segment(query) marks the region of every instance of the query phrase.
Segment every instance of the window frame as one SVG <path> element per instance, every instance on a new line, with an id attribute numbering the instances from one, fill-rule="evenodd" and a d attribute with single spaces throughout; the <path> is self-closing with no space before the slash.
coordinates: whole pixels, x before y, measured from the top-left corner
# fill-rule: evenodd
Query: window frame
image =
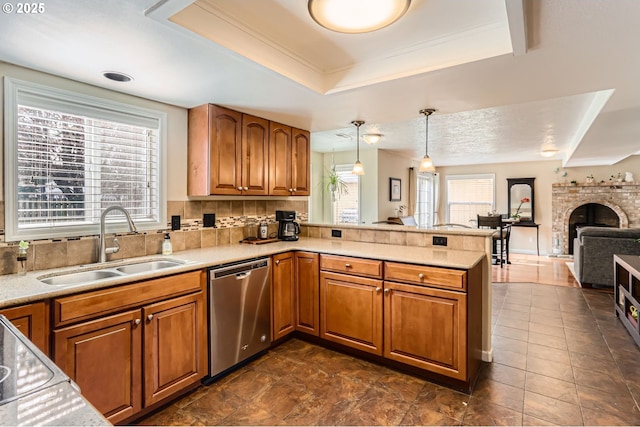
<path id="1" fill-rule="evenodd" d="M 446 209 L 446 222 L 449 223 L 451 222 L 450 213 L 451 206 L 449 190 L 449 182 L 455 180 L 485 179 L 490 179 L 492 182 L 493 192 L 491 204 L 491 211 L 495 210 L 496 202 L 496 175 L 493 173 L 486 174 L 470 174 L 452 175 L 448 175 L 445 177 Z M 476 222 L 478 218 L 473 218 L 469 220 Z"/>
<path id="2" fill-rule="evenodd" d="M 166 180 L 167 113 L 139 106 L 21 80 L 4 76 L 4 165 L 5 241 L 32 240 L 85 236 L 99 234 L 100 228 L 99 222 L 51 227 L 43 226 L 39 227 L 19 228 L 18 211 L 18 104 L 20 98 L 32 96 L 41 99 L 49 99 L 53 102 L 70 104 L 80 112 L 85 111 L 86 116 L 104 119 L 111 116 L 136 117 L 142 120 L 157 123 L 158 135 L 157 163 L 158 171 L 157 181 L 158 188 L 156 218 L 147 220 L 134 219 L 139 231 L 166 229 L 166 200 L 167 187 Z M 122 223 L 122 218 L 109 216 L 114 224 L 108 228 L 110 232 L 128 231 L 126 222 Z"/>

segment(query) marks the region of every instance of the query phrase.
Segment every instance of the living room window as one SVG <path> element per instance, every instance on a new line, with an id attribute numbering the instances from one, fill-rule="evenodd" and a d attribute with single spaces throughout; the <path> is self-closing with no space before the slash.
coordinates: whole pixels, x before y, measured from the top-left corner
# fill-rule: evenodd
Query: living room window
<path id="1" fill-rule="evenodd" d="M 101 212 L 111 205 L 120 205 L 127 209 L 140 229 L 166 228 L 166 214 L 162 208 L 166 203 L 163 172 L 164 129 L 166 120 L 164 113 L 12 79 L 5 78 L 5 201 L 6 240 L 11 240 L 78 236 L 98 233 Z M 114 214 L 109 216 L 110 222 L 123 220 Z"/>
<path id="2" fill-rule="evenodd" d="M 485 215 L 495 209 L 495 174 L 479 174 L 477 175 L 451 175 L 446 177 L 447 201 L 447 222 L 457 224 L 472 226 L 476 226 L 477 215 Z"/>

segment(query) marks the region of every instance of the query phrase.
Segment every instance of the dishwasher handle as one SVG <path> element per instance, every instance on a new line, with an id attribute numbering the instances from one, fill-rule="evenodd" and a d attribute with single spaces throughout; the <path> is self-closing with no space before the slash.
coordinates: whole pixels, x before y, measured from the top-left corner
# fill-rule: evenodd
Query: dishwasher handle
<path id="1" fill-rule="evenodd" d="M 252 272 L 253 271 L 244 271 L 246 272 L 239 273 L 235 276 L 237 280 L 242 280 L 250 276 Z"/>

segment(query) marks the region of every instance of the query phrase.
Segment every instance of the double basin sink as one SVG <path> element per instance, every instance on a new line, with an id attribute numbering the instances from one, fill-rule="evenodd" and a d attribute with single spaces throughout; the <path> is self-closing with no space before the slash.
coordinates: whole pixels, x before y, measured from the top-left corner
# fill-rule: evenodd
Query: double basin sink
<path id="1" fill-rule="evenodd" d="M 61 286 L 80 285 L 111 278 L 128 276 L 143 273 L 148 273 L 173 267 L 176 267 L 187 264 L 187 261 L 177 260 L 154 260 L 140 261 L 128 264 L 106 268 L 96 269 L 38 277 L 41 282 L 50 285 Z"/>

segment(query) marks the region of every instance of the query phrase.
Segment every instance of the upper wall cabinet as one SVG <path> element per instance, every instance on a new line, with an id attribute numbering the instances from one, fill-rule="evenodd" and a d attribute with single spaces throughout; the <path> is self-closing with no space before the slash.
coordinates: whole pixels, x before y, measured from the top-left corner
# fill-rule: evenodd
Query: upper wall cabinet
<path id="1" fill-rule="evenodd" d="M 188 151 L 188 169 L 187 192 L 189 196 L 222 195 L 309 195 L 309 179 L 310 143 L 309 132 L 296 129 L 211 104 L 207 104 L 189 110 Z"/>
<path id="2" fill-rule="evenodd" d="M 269 195 L 288 196 L 293 195 L 308 196 L 310 192 L 310 167 L 310 137 L 309 132 L 270 121 L 269 174 Z"/>

